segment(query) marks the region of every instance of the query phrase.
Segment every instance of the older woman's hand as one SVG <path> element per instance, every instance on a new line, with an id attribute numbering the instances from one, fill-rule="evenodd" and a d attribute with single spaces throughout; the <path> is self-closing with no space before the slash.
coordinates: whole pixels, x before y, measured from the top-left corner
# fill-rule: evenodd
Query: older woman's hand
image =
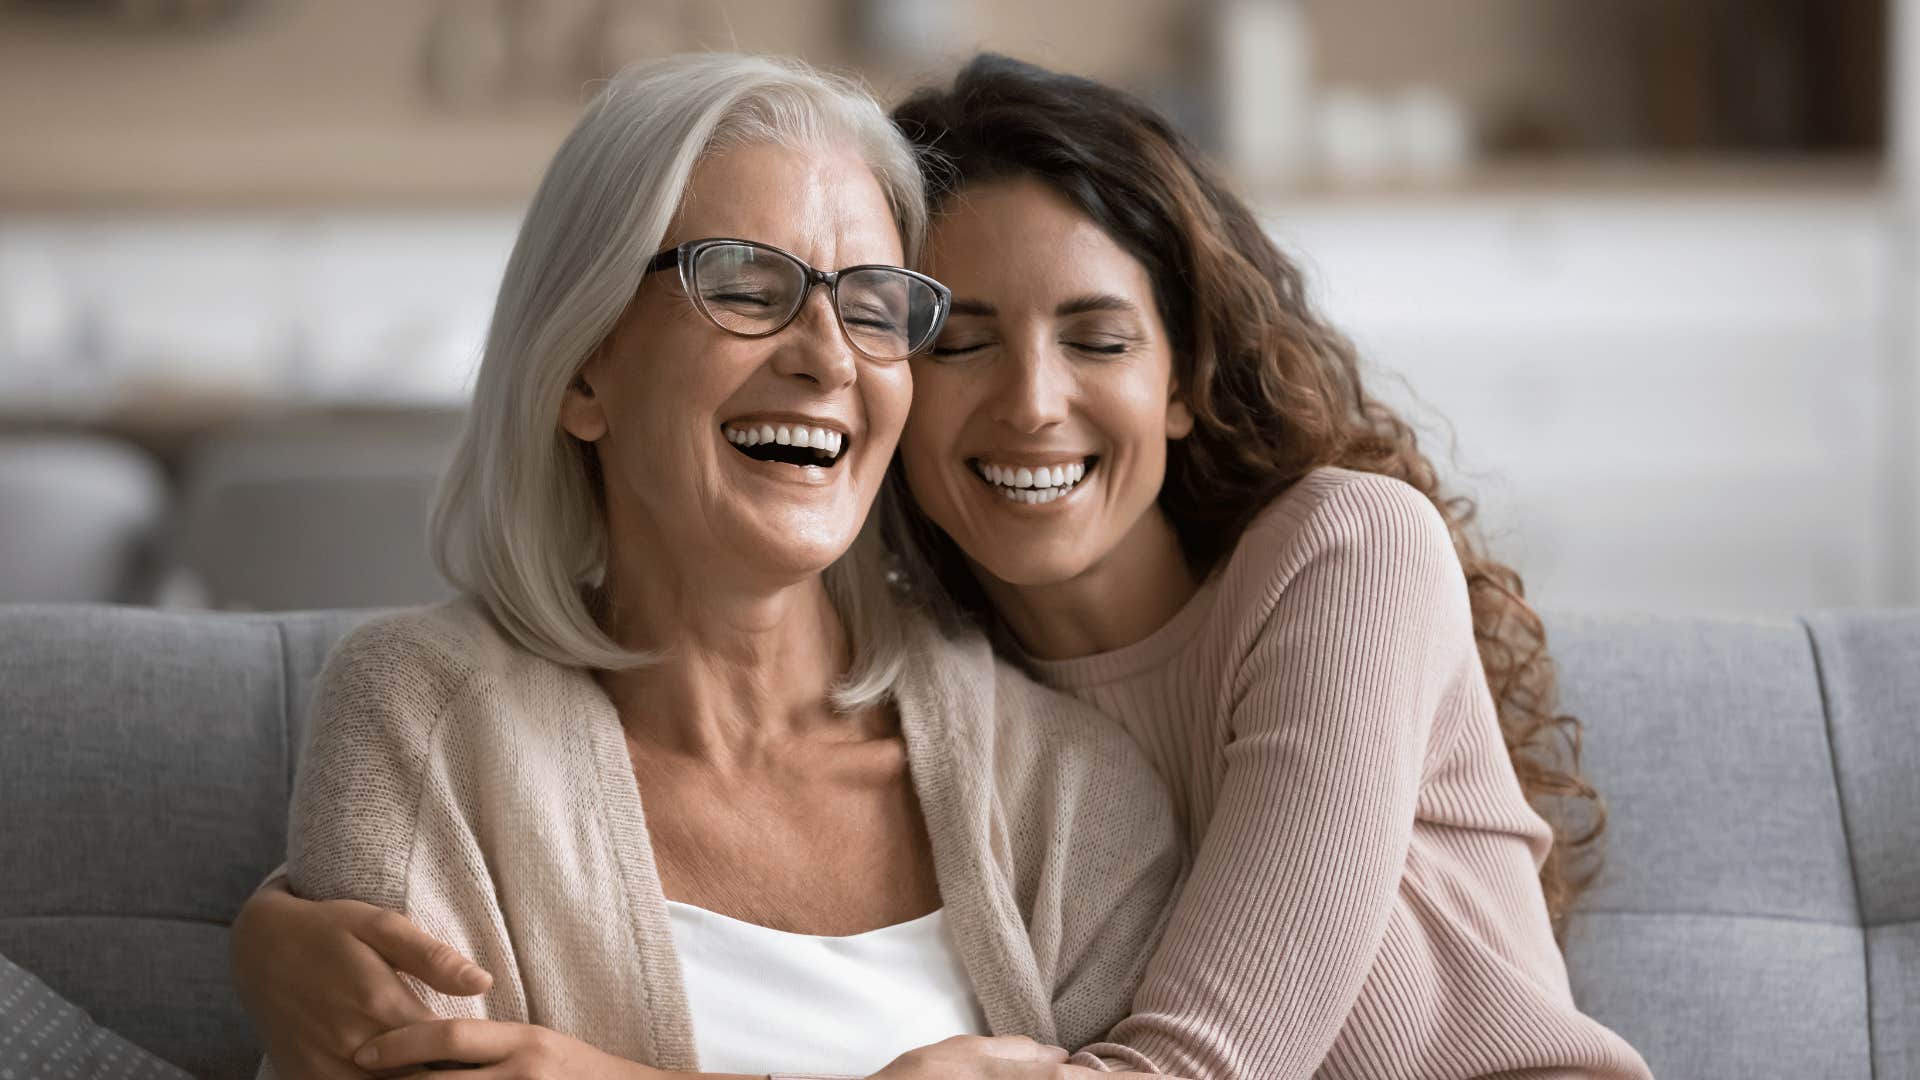
<path id="1" fill-rule="evenodd" d="M 448 996 L 469 996 L 486 991 L 492 977 L 451 947 L 426 935 L 400 914 L 350 900 L 315 902 L 295 898 L 279 880 L 251 896 L 234 922 L 231 939 L 231 968 L 240 996 L 282 1080 L 363 1080 L 368 1072 L 351 1061 L 353 1054 L 376 1034 L 435 1017 L 395 973 L 402 970 Z"/>

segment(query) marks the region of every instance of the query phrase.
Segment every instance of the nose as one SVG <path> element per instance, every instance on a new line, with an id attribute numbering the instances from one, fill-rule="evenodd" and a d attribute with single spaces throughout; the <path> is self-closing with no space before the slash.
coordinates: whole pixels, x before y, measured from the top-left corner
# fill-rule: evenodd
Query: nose
<path id="1" fill-rule="evenodd" d="M 857 358 L 838 324 L 829 288 L 817 286 L 812 289 L 793 321 L 775 337 L 778 343 L 773 362 L 774 368 L 780 375 L 804 379 L 824 389 L 840 389 L 854 382 L 857 372 Z"/>
<path id="2" fill-rule="evenodd" d="M 1006 350 L 994 388 L 992 415 L 995 420 L 1021 434 L 1033 434 L 1067 420 L 1073 389 L 1073 379 L 1064 359 L 1056 356 L 1043 346 L 1032 346 Z"/>

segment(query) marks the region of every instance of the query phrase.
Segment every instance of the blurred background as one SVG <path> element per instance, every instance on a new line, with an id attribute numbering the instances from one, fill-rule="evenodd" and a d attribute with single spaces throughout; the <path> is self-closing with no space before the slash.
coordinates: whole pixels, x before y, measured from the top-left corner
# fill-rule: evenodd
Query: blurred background
<path id="1" fill-rule="evenodd" d="M 548 158 L 599 79 L 632 59 L 697 48 L 781 52 L 863 76 L 888 102 L 984 47 L 1124 85 L 1162 106 L 1222 162 L 1371 363 L 1376 390 L 1410 412 L 1457 490 L 1479 498 L 1485 532 L 1546 608 L 1782 615 L 1812 608 L 1920 603 L 1920 229 L 1919 19 L 1910 0 L 238 0 L 0 0 L 0 597 L 263 609 L 413 603 L 442 594 L 423 551 L 425 504 L 453 434 L 518 217 Z"/>

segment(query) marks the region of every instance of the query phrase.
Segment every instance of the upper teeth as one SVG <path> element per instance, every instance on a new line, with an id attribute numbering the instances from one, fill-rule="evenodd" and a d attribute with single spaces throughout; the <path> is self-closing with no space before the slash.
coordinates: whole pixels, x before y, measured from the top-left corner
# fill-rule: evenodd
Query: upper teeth
<path id="1" fill-rule="evenodd" d="M 807 447 L 836 456 L 840 453 L 844 439 L 843 433 L 826 428 L 795 424 L 727 424 L 723 429 L 728 440 L 740 446 L 751 446 L 769 443 Z"/>
<path id="2" fill-rule="evenodd" d="M 1062 488 L 1076 483 L 1086 475 L 1085 461 L 1062 465 L 1029 467 L 1025 466 L 1004 466 L 981 462 L 977 468 L 981 475 L 991 483 L 1004 487 L 1015 488 Z"/>

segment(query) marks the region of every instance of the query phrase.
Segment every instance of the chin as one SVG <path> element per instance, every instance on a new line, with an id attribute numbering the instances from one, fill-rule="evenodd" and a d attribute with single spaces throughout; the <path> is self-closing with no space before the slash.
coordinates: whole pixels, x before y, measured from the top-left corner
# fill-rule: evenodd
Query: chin
<path id="1" fill-rule="evenodd" d="M 1001 553 L 989 561 L 975 559 L 975 566 L 1005 585 L 1022 588 L 1037 588 L 1060 584 L 1074 579 L 1087 569 L 1085 562 L 1069 553 L 1052 555 L 1029 553 Z"/>
<path id="2" fill-rule="evenodd" d="M 750 545 L 750 552 L 765 569 L 798 577 L 822 572 L 846 553 L 852 545 L 857 532 L 837 530 L 826 532 L 810 530 L 801 525 L 789 530 L 772 527 L 758 532 L 757 543 Z"/>

